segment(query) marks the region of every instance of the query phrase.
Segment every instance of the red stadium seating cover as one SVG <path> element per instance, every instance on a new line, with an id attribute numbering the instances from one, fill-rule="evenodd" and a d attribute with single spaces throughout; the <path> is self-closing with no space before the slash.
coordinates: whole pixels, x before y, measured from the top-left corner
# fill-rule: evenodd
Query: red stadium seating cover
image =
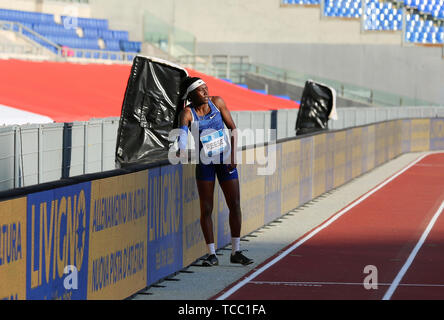
<path id="1" fill-rule="evenodd" d="M 85 121 L 93 118 L 120 117 L 123 99 L 131 67 L 130 65 L 79 64 L 55 62 L 35 62 L 10 59 L 12 60 L 0 60 L 0 68 L 2 77 L 0 77 L 0 104 L 47 116 L 57 122 Z M 190 76 L 199 76 L 207 82 L 211 95 L 218 95 L 223 97 L 230 111 L 240 111 L 245 110 L 258 111 L 296 108 L 300 107 L 296 102 L 268 95 L 261 94 L 192 70 L 187 69 Z"/>

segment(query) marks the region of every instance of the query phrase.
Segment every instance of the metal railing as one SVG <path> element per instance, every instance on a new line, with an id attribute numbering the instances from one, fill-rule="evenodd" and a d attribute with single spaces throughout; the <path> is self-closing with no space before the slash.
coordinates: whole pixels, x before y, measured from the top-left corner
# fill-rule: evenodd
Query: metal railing
<path id="1" fill-rule="evenodd" d="M 236 83 L 244 83 L 245 79 L 245 74 L 251 70 L 251 62 L 249 56 L 218 55 L 183 55 L 178 57 L 178 61 L 182 66 L 193 68 L 193 69 L 218 78 L 229 79 Z"/>
<path id="2" fill-rule="evenodd" d="M 306 80 L 311 79 L 315 81 L 323 83 L 334 88 L 337 92 L 337 96 L 351 99 L 356 101 L 375 105 L 390 106 L 432 106 L 438 104 L 422 100 L 408 97 L 387 92 L 368 88 L 356 85 L 312 75 L 309 75 L 293 71 L 278 68 L 265 65 L 256 64 L 252 66 L 252 73 L 295 84 L 301 86 L 305 85 Z"/>
<path id="3" fill-rule="evenodd" d="M 17 36 L 31 44 L 35 46 L 39 46 L 45 51 L 47 55 L 51 55 L 56 56 L 61 55 L 61 47 L 55 43 L 44 37 L 33 30 L 25 26 L 20 23 L 10 21 L 0 20 L 0 28 L 1 30 L 14 32 Z M 37 41 L 38 39 L 41 43 Z"/>
<path id="4" fill-rule="evenodd" d="M 285 82 L 297 85 L 303 87 L 308 79 L 323 83 L 334 88 L 338 97 L 349 99 L 368 104 L 387 106 L 432 106 L 438 104 L 422 100 L 399 95 L 379 90 L 372 89 L 356 85 L 298 72 L 279 68 L 262 64 L 255 64 L 250 62 L 250 58 L 246 56 L 214 55 L 187 55 L 178 57 L 179 64 L 215 77 L 231 79 L 235 83 L 239 84 L 244 83 L 246 74 L 249 73 L 266 77 L 271 79 Z"/>

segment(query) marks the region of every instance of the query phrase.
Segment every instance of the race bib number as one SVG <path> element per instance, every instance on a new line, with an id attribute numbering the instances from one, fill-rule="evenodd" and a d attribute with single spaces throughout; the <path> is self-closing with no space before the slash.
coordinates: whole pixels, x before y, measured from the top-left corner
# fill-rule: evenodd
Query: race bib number
<path id="1" fill-rule="evenodd" d="M 227 145 L 226 140 L 225 142 L 223 130 L 219 130 L 206 135 L 201 137 L 200 139 L 202 143 L 204 152 L 207 157 L 211 157 L 215 155 L 222 153 L 225 149 Z"/>

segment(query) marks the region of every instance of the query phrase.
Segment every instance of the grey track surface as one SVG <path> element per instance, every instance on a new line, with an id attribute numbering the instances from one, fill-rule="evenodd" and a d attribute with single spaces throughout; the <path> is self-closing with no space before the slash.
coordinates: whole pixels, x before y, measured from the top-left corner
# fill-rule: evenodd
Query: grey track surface
<path id="1" fill-rule="evenodd" d="M 402 155 L 387 163 L 380 166 L 348 183 L 320 196 L 303 206 L 296 209 L 279 219 L 275 222 L 252 233 L 253 237 L 246 236 L 241 243 L 241 249 L 248 249 L 244 254 L 254 259 L 255 263 L 249 266 L 243 266 L 230 264 L 229 259 L 231 251 L 231 246 L 225 247 L 230 250 L 219 250 L 219 266 L 208 267 L 191 266 L 185 270 L 193 273 L 178 273 L 173 278 L 180 281 L 165 281 L 158 283 L 159 287 L 151 287 L 129 298 L 133 300 L 207 300 L 241 278 L 247 273 L 255 269 L 263 262 L 280 251 L 342 209 L 351 202 L 370 190 L 395 173 L 405 167 L 425 153 L 421 153 L 411 153 Z"/>

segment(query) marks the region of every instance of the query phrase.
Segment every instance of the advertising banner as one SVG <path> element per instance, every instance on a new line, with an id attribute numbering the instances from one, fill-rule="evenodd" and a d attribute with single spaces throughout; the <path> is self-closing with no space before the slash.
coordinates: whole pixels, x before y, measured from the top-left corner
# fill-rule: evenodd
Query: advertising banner
<path id="1" fill-rule="evenodd" d="M 89 255 L 88 299 L 123 299 L 146 286 L 147 264 L 147 242 L 148 170 L 140 172 L 92 181 L 91 186 L 91 213 Z"/>
<path id="2" fill-rule="evenodd" d="M 387 122 L 386 128 L 387 140 L 388 140 L 387 147 L 387 161 L 389 161 L 393 159 L 396 155 L 396 147 L 397 135 L 395 129 L 396 131 L 396 122 L 394 121 L 389 121 L 391 122 Z"/>
<path id="3" fill-rule="evenodd" d="M 195 165 L 191 164 L 186 164 L 182 166 L 183 174 L 183 187 L 182 185 L 183 193 L 183 264 L 186 266 L 194 262 L 199 257 L 203 256 L 206 252 L 206 243 L 201 229 L 200 220 L 200 204 L 198 191 L 195 176 Z"/>
<path id="4" fill-rule="evenodd" d="M 430 149 L 430 119 L 411 119 L 411 152 L 426 151 Z"/>
<path id="5" fill-rule="evenodd" d="M 369 125 L 371 126 L 367 126 L 367 136 L 366 143 L 365 147 L 367 151 L 367 166 L 366 164 L 367 171 L 372 170 L 375 166 L 375 150 L 376 146 L 375 129 L 375 125 Z"/>
<path id="6" fill-rule="evenodd" d="M 27 299 L 50 300 L 60 299 L 67 300 L 83 300 L 87 298 L 87 289 L 90 222 L 90 192 L 91 184 L 88 182 L 79 184 L 31 194 L 27 198 L 27 258 L 26 277 Z"/>
<path id="7" fill-rule="evenodd" d="M 248 234 L 257 229 L 264 224 L 264 214 L 266 211 L 267 188 L 266 186 L 267 176 L 261 175 L 258 173 L 258 169 L 263 166 L 256 163 L 242 163 L 244 164 L 238 165 L 240 177 L 240 197 L 242 216 L 242 225 L 241 236 Z M 257 154 L 266 155 L 266 147 L 260 147 L 256 149 Z M 245 150 L 243 157 L 245 159 Z"/>
<path id="8" fill-rule="evenodd" d="M 430 150 L 444 150 L 444 119 L 431 119 L 430 132 Z"/>
<path id="9" fill-rule="evenodd" d="M 326 174 L 325 189 L 326 191 L 330 190 L 334 188 L 334 183 L 335 161 L 335 133 L 326 133 Z"/>
<path id="10" fill-rule="evenodd" d="M 300 186 L 300 195 L 299 197 L 300 201 L 300 205 L 310 201 L 312 198 L 312 192 L 313 174 L 314 144 L 313 142 L 314 138 L 312 137 L 301 139 L 301 163 Z"/>
<path id="11" fill-rule="evenodd" d="M 183 174 L 182 165 L 170 165 L 162 167 L 148 170 L 148 241 L 147 286 L 179 270 L 183 267 L 183 192 L 182 180 Z"/>
<path id="12" fill-rule="evenodd" d="M 17 199 L 0 202 L 0 294 L 0 300 L 22 300 L 26 299 L 26 269 L 27 247 L 26 240 L 27 232 L 26 197 Z"/>
<path id="13" fill-rule="evenodd" d="M 300 145 L 300 140 L 293 140 L 282 143 L 282 162 L 281 169 L 284 174 L 282 174 L 281 198 L 282 208 L 282 213 L 284 214 L 294 209 L 299 205 L 300 171 L 300 160 L 301 156 Z M 322 133 L 320 136 L 324 136 Z"/>
<path id="14" fill-rule="evenodd" d="M 265 203 L 264 222 L 267 223 L 274 220 L 282 215 L 281 204 L 281 192 L 282 170 L 281 162 L 282 146 L 281 144 L 276 144 L 272 149 L 264 148 L 264 151 L 261 151 L 261 148 L 256 150 L 260 154 L 264 153 L 270 161 L 275 156 L 276 162 L 275 171 L 269 172 L 265 175 Z"/>
<path id="15" fill-rule="evenodd" d="M 353 128 L 351 132 L 351 143 L 350 143 L 352 158 L 352 174 L 351 179 L 352 179 L 358 176 L 363 172 L 362 169 L 362 160 L 363 156 L 362 151 L 363 144 L 362 143 L 363 138 L 362 137 L 362 127 L 360 128 Z"/>
<path id="16" fill-rule="evenodd" d="M 385 122 L 383 123 L 378 123 L 374 125 L 375 127 L 375 166 L 378 166 L 386 162 L 388 158 L 388 142 L 387 127 L 387 123 Z"/>
<path id="17" fill-rule="evenodd" d="M 411 120 L 402 120 L 402 153 L 406 153 L 411 151 L 411 137 L 412 133 L 411 129 L 412 125 Z"/>
<path id="18" fill-rule="evenodd" d="M 215 216 L 213 208 L 213 223 L 217 217 L 217 248 L 223 247 L 231 242 L 231 235 L 229 223 L 229 209 L 227 205 L 223 191 L 221 187 L 216 180 L 215 189 L 215 200 L 214 205 L 216 208 L 216 214 Z M 237 167 L 239 177 L 241 175 L 241 166 L 239 164 Z M 242 196 L 242 189 L 241 191 L 240 191 Z M 245 216 L 245 213 L 242 215 Z"/>
<path id="19" fill-rule="evenodd" d="M 345 182 L 347 182 L 351 180 L 352 176 L 352 153 L 353 149 L 352 142 L 353 144 L 352 130 L 347 130 L 346 133 L 345 154 Z"/>
<path id="20" fill-rule="evenodd" d="M 334 187 L 337 187 L 341 185 L 345 182 L 345 178 L 346 156 L 346 131 L 343 131 L 334 133 L 335 137 L 335 146 L 334 169 Z"/>

